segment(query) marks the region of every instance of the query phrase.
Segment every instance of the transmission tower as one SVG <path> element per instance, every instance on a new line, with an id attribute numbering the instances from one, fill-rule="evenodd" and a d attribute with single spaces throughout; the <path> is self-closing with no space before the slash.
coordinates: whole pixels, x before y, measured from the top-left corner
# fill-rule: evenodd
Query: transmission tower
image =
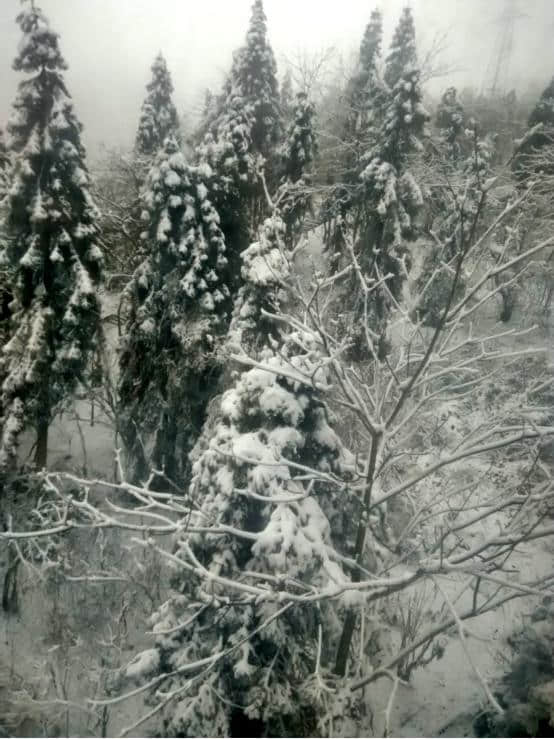
<path id="1" fill-rule="evenodd" d="M 505 6 L 503 11 L 496 21 L 499 28 L 495 41 L 492 54 L 488 63 L 481 91 L 491 97 L 500 97 L 506 94 L 510 80 L 510 66 L 514 44 L 514 34 L 516 21 L 527 16 L 519 11 L 519 0 L 504 0 Z"/>

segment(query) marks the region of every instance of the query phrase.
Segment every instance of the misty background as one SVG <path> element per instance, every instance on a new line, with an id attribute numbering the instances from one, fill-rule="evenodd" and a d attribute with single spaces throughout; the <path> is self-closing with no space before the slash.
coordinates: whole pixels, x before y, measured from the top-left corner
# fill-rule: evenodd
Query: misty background
<path id="1" fill-rule="evenodd" d="M 38 0 L 61 39 L 61 48 L 69 67 L 65 77 L 79 117 L 84 126 L 84 142 L 93 157 L 102 145 L 132 147 L 152 60 L 159 50 L 165 54 L 175 87 L 174 99 L 180 116 L 194 120 L 207 87 L 218 93 L 234 51 L 243 41 L 250 13 L 251 0 L 73 0 Z M 481 90 L 498 33 L 496 22 L 509 0 L 410 0 L 415 16 L 420 55 L 430 48 L 437 34 L 449 34 L 440 61 L 450 69 L 449 74 L 428 81 L 426 91 L 436 96 L 449 84 Z M 368 0 L 265 0 L 269 36 L 277 58 L 280 79 L 289 60 L 302 51 L 315 54 L 332 46 L 347 64 L 356 50 L 375 3 Z M 519 94 L 537 96 L 554 73 L 554 0 L 522 0 L 519 4 L 523 17 L 517 20 L 511 64 L 506 76 Z M 19 0 L 0 0 L 0 126 L 7 121 L 20 76 L 10 69 L 21 33 L 14 20 L 20 9 Z M 385 50 L 405 0 L 388 0 L 377 4 L 383 9 Z"/>

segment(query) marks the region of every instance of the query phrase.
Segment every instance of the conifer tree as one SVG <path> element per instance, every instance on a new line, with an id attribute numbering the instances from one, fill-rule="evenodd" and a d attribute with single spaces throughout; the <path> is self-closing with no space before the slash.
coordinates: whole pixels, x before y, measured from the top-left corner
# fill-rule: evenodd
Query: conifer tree
<path id="1" fill-rule="evenodd" d="M 464 109 L 457 97 L 457 91 L 455 87 L 449 87 L 443 94 L 439 105 L 437 109 L 435 122 L 440 134 L 447 146 L 447 153 L 450 159 L 455 162 L 459 160 L 461 153 L 460 139 L 464 131 Z"/>
<path id="2" fill-rule="evenodd" d="M 382 117 L 382 105 L 384 101 L 384 88 L 378 68 L 381 53 L 382 33 L 382 16 L 377 8 L 372 13 L 361 42 L 357 70 L 349 82 L 347 92 L 348 114 L 346 118 L 343 135 L 345 152 L 342 163 L 344 173 L 338 186 L 334 188 L 329 198 L 325 200 L 322 208 L 325 219 L 330 221 L 335 225 L 327 228 L 326 247 L 332 250 L 333 268 L 338 268 L 338 262 L 344 249 L 344 238 L 350 222 L 356 223 L 366 195 L 359 176 L 363 170 L 362 157 L 372 139 L 372 129 L 379 124 Z"/>
<path id="3" fill-rule="evenodd" d="M 169 136 L 149 173 L 145 196 L 146 213 L 148 217 L 148 256 L 136 271 L 127 291 L 131 306 L 120 359 L 120 398 L 122 407 L 121 432 L 128 450 L 131 476 L 136 480 L 144 480 L 151 466 L 164 471 L 175 483 L 187 479 L 188 455 L 200 432 L 207 403 L 214 391 L 221 365 L 218 355 L 218 337 L 227 327 L 230 295 L 226 282 L 227 263 L 224 238 L 219 226 L 219 217 L 208 197 L 209 168 L 188 166 L 174 137 Z"/>
<path id="4" fill-rule="evenodd" d="M 388 79 L 397 78 L 383 103 L 383 118 L 379 125 L 373 126 L 368 138 L 369 146 L 361 160 L 366 164 L 360 176 L 365 188 L 364 208 L 357 247 L 360 265 L 365 275 L 376 281 L 386 279 L 386 286 L 374 290 L 369 312 L 374 323 L 373 329 L 380 334 L 380 351 L 386 351 L 385 331 L 386 315 L 390 302 L 389 292 L 395 299 L 399 297 L 402 285 L 411 266 L 408 244 L 418 236 L 419 220 L 423 204 L 422 193 L 409 167 L 413 154 L 422 150 L 421 138 L 427 134 L 426 127 L 429 116 L 422 103 L 422 94 L 419 83 L 419 69 L 412 64 L 415 57 L 415 35 L 411 13 L 407 7 L 394 34 L 393 49 L 387 60 Z M 400 68 L 401 60 L 406 60 L 405 68 Z M 357 310 L 361 320 L 361 302 Z M 363 297 L 356 293 L 358 302 Z"/>
<path id="5" fill-rule="evenodd" d="M 147 86 L 147 95 L 142 105 L 135 145 L 135 150 L 139 155 L 149 158 L 154 156 L 162 146 L 167 136 L 179 137 L 179 123 L 177 111 L 172 99 L 173 87 L 171 76 L 164 57 L 160 52 L 156 57 L 151 67 L 152 77 Z"/>
<path id="6" fill-rule="evenodd" d="M 541 151 L 548 147 L 552 151 L 554 147 L 554 76 L 545 89 L 530 115 L 528 122 L 528 131 L 520 144 L 513 166 L 515 172 L 522 181 L 536 172 L 541 171 L 550 175 L 554 174 L 553 154 L 546 158 L 541 156 Z"/>
<path id="7" fill-rule="evenodd" d="M 43 12 L 28 2 L 16 20 L 24 34 L 12 67 L 28 76 L 19 85 L 9 129 L 13 162 L 12 182 L 7 199 L 6 223 L 8 234 L 5 260 L 15 294 L 11 337 L 3 352 L 0 371 L 3 381 L 0 399 L 2 434 L 0 445 L 0 465 L 4 471 L 15 458 L 18 436 L 24 428 L 34 428 L 37 435 L 35 461 L 40 468 L 46 464 L 49 423 L 62 403 L 84 377 L 91 351 L 94 347 L 100 316 L 96 285 L 101 276 L 103 257 L 96 243 L 98 214 L 88 190 L 89 180 L 81 138 L 81 126 L 76 117 L 63 78 L 63 72 L 67 67 L 59 48 L 58 35 L 51 30 Z"/>
<path id="8" fill-rule="evenodd" d="M 314 121 L 315 109 L 305 93 L 299 92 L 297 96 L 293 120 L 288 129 L 283 152 L 283 180 L 278 197 L 280 209 L 286 228 L 286 238 L 288 245 L 292 246 L 295 236 L 299 233 L 305 214 L 311 207 L 311 197 L 308 191 L 310 184 L 310 177 L 309 170 L 317 153 L 317 142 L 314 129 Z"/>
<path id="9" fill-rule="evenodd" d="M 191 519 L 189 531 L 177 545 L 174 592 L 152 618 L 156 647 L 152 661 L 161 672 L 170 673 L 181 665 L 223 654 L 212 670 L 185 686 L 186 678 L 172 677 L 172 688 L 183 688 L 178 701 L 167 716 L 163 730 L 167 735 L 200 736 L 208 734 L 246 736 L 320 735 L 323 706 L 313 678 L 320 635 L 320 668 L 329 669 L 336 650 L 340 628 L 340 602 L 305 603 L 282 612 L 283 600 L 272 596 L 276 582 L 283 590 L 337 585 L 345 576 L 338 556 L 333 558 L 333 550 L 344 552 L 349 511 L 339 485 L 320 481 L 300 482 L 294 464 L 306 465 L 332 477 L 340 474 L 346 458 L 340 442 L 328 424 L 326 409 L 312 379 L 324 380 L 317 340 L 308 334 L 291 334 L 274 349 L 263 349 L 261 358 L 267 368 L 245 369 L 222 398 L 220 419 L 203 454 L 196 462 L 190 491 L 199 513 Z M 267 599 L 241 589 L 241 582 L 267 587 Z M 204 604 L 200 617 L 191 616 L 198 603 Z M 259 573 L 251 581 L 244 573 Z"/>
<path id="10" fill-rule="evenodd" d="M 283 124 L 286 128 L 291 122 L 294 110 L 294 101 L 293 82 L 290 67 L 288 67 L 282 80 L 280 95 L 280 108 Z"/>
<path id="11" fill-rule="evenodd" d="M 349 115 L 347 121 L 347 137 L 354 140 L 362 138 L 372 112 L 375 114 L 375 94 L 378 84 L 377 67 L 381 53 L 382 33 L 382 16 L 379 10 L 375 9 L 372 13 L 360 45 L 358 70 L 350 82 L 349 88 Z"/>
<path id="12" fill-rule="evenodd" d="M 251 137 L 254 150 L 266 158 L 270 158 L 275 146 L 279 141 L 281 124 L 279 106 L 279 92 L 275 57 L 267 36 L 267 22 L 262 0 L 254 0 L 251 18 L 245 44 L 235 55 L 229 83 L 233 90 L 240 95 L 253 118 Z"/>
<path id="13" fill-rule="evenodd" d="M 242 274 L 243 284 L 238 293 L 236 298 L 229 332 L 232 344 L 239 346 L 251 356 L 257 356 L 261 350 L 268 347 L 278 339 L 278 328 L 274 319 L 267 317 L 265 313 L 276 315 L 280 313 L 285 299 L 283 283 L 289 277 L 289 266 L 285 256 L 286 252 L 286 226 L 279 213 L 275 212 L 259 229 L 258 239 L 242 252 Z"/>
<path id="14" fill-rule="evenodd" d="M 255 0 L 245 44 L 235 53 L 231 70 L 218 101 L 218 111 L 199 149 L 200 160 L 208 163 L 214 171 L 212 194 L 226 239 L 233 291 L 240 287 L 240 253 L 249 243 L 267 214 L 268 206 L 258 174 L 261 156 L 268 185 L 272 191 L 277 183 L 278 169 L 278 145 L 281 134 L 281 120 L 275 58 L 267 36 L 267 26 L 262 0 Z"/>
<path id="15" fill-rule="evenodd" d="M 410 7 L 406 6 L 403 10 L 401 16 L 394 33 L 389 53 L 386 58 L 384 77 L 385 81 L 390 88 L 394 88 L 406 71 L 417 67 L 417 55 L 415 25 L 412 12 Z"/>
<path id="16" fill-rule="evenodd" d="M 551 128 L 554 126 L 554 76 L 543 92 L 540 98 L 532 112 L 529 119 L 529 126 L 532 127 L 540 123 L 546 127 Z"/>

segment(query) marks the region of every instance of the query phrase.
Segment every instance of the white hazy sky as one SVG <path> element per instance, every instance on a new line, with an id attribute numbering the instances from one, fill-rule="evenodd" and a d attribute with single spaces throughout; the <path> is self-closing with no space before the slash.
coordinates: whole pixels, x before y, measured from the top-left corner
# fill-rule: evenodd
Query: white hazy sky
<path id="1" fill-rule="evenodd" d="M 38 0 L 55 30 L 60 33 L 62 51 L 69 65 L 67 83 L 74 100 L 77 113 L 85 127 L 85 143 L 94 150 L 101 143 L 126 146 L 132 143 L 152 59 L 160 49 L 165 54 L 173 77 L 177 107 L 182 114 L 198 101 L 203 88 L 209 86 L 217 90 L 230 63 L 232 51 L 243 42 L 250 13 L 251 0 Z M 331 45 L 346 54 L 357 47 L 372 9 L 378 4 L 383 9 L 387 43 L 405 0 L 276 0 L 264 0 L 270 39 L 279 62 L 299 49 L 314 51 Z M 441 89 L 448 84 L 481 86 L 497 33 L 494 22 L 508 0 L 409 0 L 414 11 L 420 48 L 428 43 L 435 32 L 449 29 L 449 45 L 444 60 L 457 66 L 459 71 L 446 80 L 434 81 L 435 89 Z M 522 92 L 531 81 L 543 87 L 554 73 L 554 0 L 519 0 L 525 16 L 518 23 L 511 73 L 513 84 Z M 0 0 L 0 125 L 6 124 L 19 76 L 10 69 L 20 35 L 15 19 L 20 7 L 20 0 Z"/>

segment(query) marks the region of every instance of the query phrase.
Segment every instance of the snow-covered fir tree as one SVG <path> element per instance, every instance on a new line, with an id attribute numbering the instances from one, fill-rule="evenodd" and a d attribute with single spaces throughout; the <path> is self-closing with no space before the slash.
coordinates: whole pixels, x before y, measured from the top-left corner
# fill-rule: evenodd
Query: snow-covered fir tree
<path id="1" fill-rule="evenodd" d="M 448 157 L 455 162 L 459 160 L 461 155 L 461 145 L 460 140 L 464 132 L 465 115 L 463 106 L 459 101 L 457 97 L 457 91 L 455 87 L 449 87 L 445 91 L 437 108 L 435 122 L 442 138 L 446 145 Z"/>
<path id="2" fill-rule="evenodd" d="M 305 214 L 311 207 L 311 197 L 309 189 L 311 183 L 309 170 L 317 153 L 317 141 L 315 133 L 314 121 L 315 109 L 305 93 L 301 92 L 297 94 L 293 120 L 288 129 L 283 151 L 283 180 L 278 194 L 280 211 L 286 227 L 286 239 L 289 246 L 293 244 L 295 237 L 300 231 Z"/>
<path id="3" fill-rule="evenodd" d="M 286 129 L 290 124 L 294 111 L 294 94 L 292 74 L 289 66 L 287 69 L 282 80 L 280 92 L 280 108 L 283 125 Z"/>
<path id="4" fill-rule="evenodd" d="M 15 295 L 10 339 L 3 349 L 0 370 L 2 385 L 0 398 L 1 416 L 0 466 L 4 471 L 15 459 L 18 437 L 23 429 L 33 428 L 37 435 L 35 460 L 38 466 L 46 464 L 48 429 L 54 414 L 84 376 L 99 324 L 100 314 L 96 285 L 101 276 L 103 256 L 96 242 L 98 214 L 89 192 L 89 180 L 81 138 L 81 125 L 76 118 L 62 74 L 67 67 L 59 48 L 58 36 L 50 27 L 43 13 L 32 2 L 26 3 L 17 20 L 23 35 L 12 67 L 27 76 L 19 85 L 12 118 L 8 125 L 13 164 L 10 188 L 7 197 L 6 223 L 8 236 L 4 258 Z"/>
<path id="5" fill-rule="evenodd" d="M 544 126 L 550 128 L 554 127 L 554 76 L 542 93 L 540 98 L 532 112 L 529 118 L 529 126 L 532 127 L 540 123 Z"/>
<path id="6" fill-rule="evenodd" d="M 285 242 L 286 234 L 286 226 L 279 213 L 275 212 L 259 229 L 258 239 L 242 252 L 242 274 L 243 284 L 236 297 L 229 333 L 231 345 L 239 347 L 250 356 L 256 356 L 262 350 L 278 339 L 279 328 L 274 319 L 264 314 L 280 315 L 286 296 L 285 285 L 290 273 L 290 266 L 286 256 L 287 250 Z"/>
<path id="7" fill-rule="evenodd" d="M 127 289 L 130 307 L 127 329 L 123 338 L 120 359 L 121 374 L 119 392 L 122 409 L 121 430 L 129 456 L 130 476 L 136 480 L 144 480 L 151 467 L 162 470 L 177 483 L 187 478 L 189 452 L 201 431 L 206 405 L 214 392 L 221 367 L 218 338 L 226 330 L 230 310 L 224 238 L 219 226 L 219 218 L 208 196 L 208 185 L 212 173 L 207 166 L 194 167 L 187 164 L 175 138 L 170 136 L 159 153 L 149 175 L 145 190 L 148 256 L 135 273 Z"/>
<path id="8" fill-rule="evenodd" d="M 406 6 L 403 10 L 399 21 L 395 29 L 391 45 L 386 60 L 384 75 L 385 81 L 390 88 L 393 89 L 408 69 L 417 67 L 417 54 L 415 26 L 412 11 L 410 7 Z"/>
<path id="9" fill-rule="evenodd" d="M 205 88 L 203 95 L 199 122 L 195 129 L 191 135 L 191 143 L 193 148 L 198 147 L 204 140 L 209 131 L 211 130 L 215 120 L 221 111 L 218 95 L 217 97 L 210 88 Z"/>
<path id="10" fill-rule="evenodd" d="M 379 9 L 375 9 L 372 13 L 369 22 L 366 27 L 360 46 L 358 68 L 356 73 L 350 81 L 348 93 L 349 115 L 348 113 L 346 135 L 349 139 L 358 140 L 363 138 L 365 129 L 371 116 L 376 114 L 376 94 L 379 89 L 378 66 L 381 52 L 382 34 L 382 16 Z"/>
<path id="11" fill-rule="evenodd" d="M 214 172 L 212 196 L 221 219 L 221 226 L 226 239 L 233 289 L 240 287 L 240 253 L 249 243 L 267 214 L 268 206 L 258 174 L 261 157 L 268 186 L 273 189 L 277 182 L 279 160 L 278 149 L 282 129 L 276 62 L 267 34 L 267 25 L 262 0 L 255 0 L 245 43 L 234 55 L 232 67 L 226 81 L 222 95 L 218 99 L 218 111 L 199 149 L 200 160 L 208 163 Z"/>
<path id="12" fill-rule="evenodd" d="M 276 61 L 267 35 L 267 22 L 262 0 L 254 0 L 250 22 L 245 44 L 235 55 L 228 84 L 235 93 L 240 95 L 253 118 L 251 134 L 252 142 L 255 151 L 268 159 L 272 156 L 275 145 L 279 142 L 281 125 L 279 106 L 279 93 Z"/>
<path id="13" fill-rule="evenodd" d="M 312 163 L 317 150 L 317 144 L 314 131 L 314 120 L 315 110 L 306 93 L 301 92 L 297 94 L 294 109 L 294 118 L 288 129 L 283 152 L 283 165 L 284 177 L 293 183 L 298 182 L 305 174 L 307 169 Z"/>
<path id="14" fill-rule="evenodd" d="M 222 230 L 225 236 L 229 266 L 229 284 L 234 294 L 241 284 L 240 271 L 240 254 L 250 241 L 252 218 L 247 205 L 256 202 L 259 196 L 258 177 L 255 158 L 251 152 L 251 120 L 243 107 L 241 97 L 228 99 L 224 110 L 218 116 L 217 139 L 210 130 L 198 148 L 200 162 L 209 167 L 215 173 L 211 181 L 210 195 L 220 216 Z"/>
<path id="15" fill-rule="evenodd" d="M 177 111 L 172 99 L 173 87 L 170 73 L 165 59 L 160 52 L 156 57 L 151 67 L 152 77 L 146 88 L 147 94 L 142 105 L 136 138 L 135 147 L 137 154 L 149 158 L 155 155 L 162 146 L 167 136 L 179 137 L 179 121 Z"/>
<path id="16" fill-rule="evenodd" d="M 522 181 L 538 172 L 545 172 L 550 175 L 554 174 L 553 154 L 554 146 L 554 76 L 545 89 L 530 115 L 528 122 L 528 130 L 519 145 L 517 154 L 514 158 L 513 167 L 515 173 Z M 540 155 L 546 147 L 552 152 L 547 158 Z"/>
<path id="17" fill-rule="evenodd" d="M 362 156 L 374 138 L 373 129 L 379 125 L 386 91 L 379 72 L 382 37 L 382 14 L 377 8 L 372 13 L 362 38 L 356 72 L 349 81 L 346 94 L 347 104 L 347 114 L 342 135 L 344 143 L 344 155 L 340 158 L 343 171 L 340 181 L 323 203 L 322 208 L 322 216 L 329 225 L 326 230 L 326 248 L 332 252 L 333 267 L 337 269 L 345 244 L 345 232 L 349 227 L 349 222 L 357 222 L 359 210 L 364 208 L 365 192 L 360 177 L 363 167 Z"/>
<path id="18" fill-rule="evenodd" d="M 375 280 L 386 279 L 386 288 L 377 288 L 373 294 L 371 311 L 376 322 L 375 330 L 386 318 L 386 312 L 390 302 L 388 291 L 397 298 L 411 265 L 409 243 L 414 241 L 418 234 L 423 203 L 422 193 L 411 171 L 410 166 L 413 155 L 423 150 L 422 138 L 427 135 L 427 124 L 430 118 L 422 103 L 422 93 L 419 82 L 420 71 L 413 64 L 415 49 L 414 33 L 409 32 L 411 54 L 401 54 L 399 48 L 393 46 L 396 83 L 390 90 L 383 108 L 383 119 L 379 126 L 373 128 L 370 145 L 363 157 L 365 166 L 360 176 L 365 188 L 365 208 L 357 246 L 360 265 L 368 278 Z M 406 28 L 414 30 L 411 15 L 406 8 L 395 34 L 395 43 L 406 35 Z M 399 60 L 407 58 L 406 67 L 399 70 Z"/>
<path id="19" fill-rule="evenodd" d="M 195 467 L 190 493 L 197 509 L 186 533 L 176 545 L 173 593 L 151 619 L 157 645 L 147 660 L 149 668 L 170 674 L 182 666 L 218 656 L 217 664 L 196 679 L 175 675 L 162 684 L 163 692 L 179 688 L 179 696 L 165 716 L 164 732 L 168 735 L 190 736 L 217 735 L 319 735 L 323 727 L 325 691 L 317 691 L 315 671 L 329 674 L 335 656 L 341 624 L 341 600 L 287 606 L 286 592 L 309 593 L 311 587 L 334 587 L 346 579 L 338 552 L 345 552 L 349 522 L 352 518 L 346 490 L 340 480 L 346 457 L 338 438 L 329 425 L 328 412 L 316 384 L 327 380 L 314 334 L 291 334 L 274 349 L 263 349 L 260 358 L 265 368 L 245 369 L 222 398 L 220 419 Z M 294 464 L 307 466 L 316 471 L 311 482 Z M 328 476 L 328 482 L 316 478 L 318 471 Z"/>

